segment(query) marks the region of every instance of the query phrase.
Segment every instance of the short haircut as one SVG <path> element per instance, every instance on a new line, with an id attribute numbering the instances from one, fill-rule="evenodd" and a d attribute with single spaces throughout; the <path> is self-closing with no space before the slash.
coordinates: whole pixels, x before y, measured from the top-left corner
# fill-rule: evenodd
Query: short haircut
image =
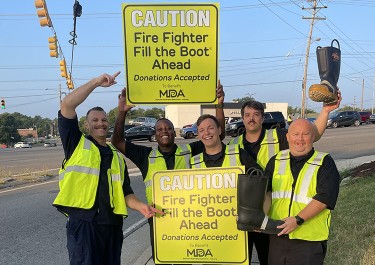
<path id="1" fill-rule="evenodd" d="M 88 114 L 89 115 L 91 111 L 101 111 L 105 113 L 106 113 L 102 107 L 96 106 L 98 107 L 94 107 L 89 110 L 88 111 L 86 115 L 86 120 L 88 118 Z"/>
<path id="2" fill-rule="evenodd" d="M 241 117 L 244 117 L 244 110 L 246 107 L 254 109 L 261 112 L 262 117 L 264 117 L 264 108 L 263 104 L 259 102 L 254 100 L 251 100 L 244 103 L 243 104 L 241 108 Z"/>
<path id="3" fill-rule="evenodd" d="M 170 123 L 174 131 L 174 124 L 168 119 L 164 117 L 161 118 L 157 119 L 156 123 L 155 121 L 155 126 L 156 128 L 156 124 L 160 121 L 166 121 Z"/>
<path id="4" fill-rule="evenodd" d="M 209 114 L 205 114 L 203 115 L 198 118 L 196 123 L 198 127 L 205 119 L 211 119 L 216 123 L 217 127 L 221 127 L 220 126 L 219 122 L 215 116 Z"/>

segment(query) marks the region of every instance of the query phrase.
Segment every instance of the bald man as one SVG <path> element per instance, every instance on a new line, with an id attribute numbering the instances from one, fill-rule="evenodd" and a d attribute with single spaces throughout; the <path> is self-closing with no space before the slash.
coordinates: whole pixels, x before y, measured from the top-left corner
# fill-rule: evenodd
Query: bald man
<path id="1" fill-rule="evenodd" d="M 331 212 L 334 208 L 338 197 L 340 176 L 336 166 L 332 158 L 329 154 L 316 151 L 313 147 L 315 132 L 313 125 L 307 119 L 297 119 L 290 126 L 286 136 L 289 145 L 289 149 L 281 151 L 269 160 L 264 173 L 270 177 L 268 190 L 272 195 L 272 204 L 267 216 L 276 220 L 282 219 L 286 222 L 278 227 L 283 230 L 277 235 L 270 235 L 269 264 L 291 264 L 295 265 L 318 264 L 323 264 L 327 248 L 327 242 L 329 234 Z"/>

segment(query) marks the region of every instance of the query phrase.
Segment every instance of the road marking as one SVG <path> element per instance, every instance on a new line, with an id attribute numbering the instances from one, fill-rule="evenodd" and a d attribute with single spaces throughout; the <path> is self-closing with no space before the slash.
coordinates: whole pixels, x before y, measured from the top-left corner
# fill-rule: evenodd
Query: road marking
<path id="1" fill-rule="evenodd" d="M 140 228 L 147 223 L 147 219 L 145 218 L 142 219 L 135 223 L 124 231 L 123 234 L 123 238 L 125 238 Z"/>
<path id="2" fill-rule="evenodd" d="M 15 191 L 19 190 L 33 187 L 43 185 L 49 184 L 51 183 L 58 182 L 58 180 L 52 180 L 54 181 L 49 181 L 41 183 L 29 185 L 16 188 L 11 188 L 8 190 L 0 191 L 0 194 L 8 192 Z"/>

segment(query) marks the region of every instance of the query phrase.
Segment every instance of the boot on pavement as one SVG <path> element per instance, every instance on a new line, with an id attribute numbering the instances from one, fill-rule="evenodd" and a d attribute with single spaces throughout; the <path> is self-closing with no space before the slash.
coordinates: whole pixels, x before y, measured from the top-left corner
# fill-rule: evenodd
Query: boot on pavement
<path id="1" fill-rule="evenodd" d="M 340 71 L 341 57 L 341 53 L 339 43 L 335 38 L 331 43 L 331 46 L 321 48 L 323 47 L 318 46 L 316 51 L 320 80 L 321 78 L 321 83 L 311 85 L 308 93 L 311 100 L 318 102 L 323 102 L 327 104 L 336 104 L 338 100 L 337 89 L 338 91 L 337 84 L 339 77 Z M 332 46 L 335 41 L 337 44 L 338 48 Z"/>
<path id="2" fill-rule="evenodd" d="M 270 219 L 263 211 L 263 205 L 268 182 L 268 178 L 264 176 L 261 170 L 257 169 L 253 169 L 249 174 L 239 174 L 238 178 L 237 193 L 237 229 L 244 231 L 259 231 L 268 234 L 278 234 L 283 229 L 278 229 L 277 226 L 282 225 L 285 221 Z"/>

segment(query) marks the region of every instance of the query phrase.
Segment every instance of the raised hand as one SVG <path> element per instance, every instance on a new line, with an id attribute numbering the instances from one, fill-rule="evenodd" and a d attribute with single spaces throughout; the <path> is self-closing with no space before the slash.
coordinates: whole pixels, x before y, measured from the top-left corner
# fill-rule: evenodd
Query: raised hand
<path id="1" fill-rule="evenodd" d="M 100 76 L 97 79 L 98 84 L 99 82 L 99 86 L 104 87 L 109 87 L 118 83 L 115 80 L 117 76 L 122 72 L 119 71 L 114 74 L 115 75 L 104 74 Z"/>
<path id="2" fill-rule="evenodd" d="M 118 107 L 119 111 L 123 111 L 127 112 L 134 107 L 136 106 L 134 105 L 127 105 L 126 100 L 126 88 L 123 88 L 121 92 L 122 93 L 118 95 Z"/>

